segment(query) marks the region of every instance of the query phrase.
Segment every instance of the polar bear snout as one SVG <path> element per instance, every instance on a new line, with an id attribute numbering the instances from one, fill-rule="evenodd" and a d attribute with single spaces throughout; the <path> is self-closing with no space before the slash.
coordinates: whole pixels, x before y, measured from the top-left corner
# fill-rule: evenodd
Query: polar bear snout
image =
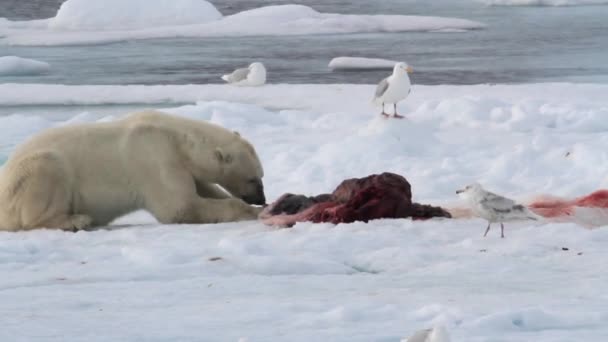
<path id="1" fill-rule="evenodd" d="M 252 194 L 244 195 L 241 199 L 247 203 L 253 205 L 264 205 L 266 204 L 266 200 L 264 192 L 264 188 L 262 182 L 260 181 L 255 184 L 254 188 L 255 188 L 253 193 Z"/>
<path id="2" fill-rule="evenodd" d="M 261 196 L 245 196 L 241 199 L 244 201 L 249 204 L 254 205 L 264 205 L 266 204 L 266 200 L 264 194 L 261 194 Z"/>

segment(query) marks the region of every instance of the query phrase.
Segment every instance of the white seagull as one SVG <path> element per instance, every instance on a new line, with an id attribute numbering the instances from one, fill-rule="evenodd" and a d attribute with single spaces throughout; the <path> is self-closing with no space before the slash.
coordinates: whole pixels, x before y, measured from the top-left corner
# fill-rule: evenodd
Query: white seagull
<path id="1" fill-rule="evenodd" d="M 485 190 L 482 187 L 479 183 L 475 183 L 455 192 L 467 201 L 475 215 L 488 221 L 488 225 L 484 235 L 484 238 L 489 231 L 492 223 L 501 222 L 501 237 L 504 238 L 504 222 L 529 219 L 538 221 L 539 217 L 530 211 L 523 205 L 517 203 L 510 199 Z"/>
<path id="2" fill-rule="evenodd" d="M 373 101 L 376 104 L 382 104 L 382 116 L 389 117 L 384 108 L 385 103 L 392 103 L 394 106 L 393 117 L 398 118 L 404 118 L 397 113 L 397 103 L 405 99 L 411 91 L 411 83 L 408 74 L 409 73 L 413 72 L 413 68 L 405 63 L 401 62 L 396 64 L 395 64 L 392 75 L 384 79 L 378 84 Z"/>
<path id="3" fill-rule="evenodd" d="M 265 84 L 266 80 L 266 68 L 261 62 L 255 62 L 250 64 L 248 68 L 241 68 L 237 69 L 230 74 L 223 75 L 221 78 L 228 83 L 239 86 L 259 86 Z"/>
<path id="4" fill-rule="evenodd" d="M 406 339 L 402 339 L 401 342 L 450 342 L 450 339 L 446 329 L 440 326 L 441 327 L 437 327 L 428 329 L 420 330 L 416 332 L 411 336 Z"/>

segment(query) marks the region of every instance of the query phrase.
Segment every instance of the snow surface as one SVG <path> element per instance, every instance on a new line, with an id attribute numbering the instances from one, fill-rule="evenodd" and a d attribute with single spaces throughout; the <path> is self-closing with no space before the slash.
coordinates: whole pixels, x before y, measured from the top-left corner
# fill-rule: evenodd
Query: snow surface
<path id="1" fill-rule="evenodd" d="M 495 6 L 574 6 L 595 5 L 599 5 L 608 4 L 608 0 L 481 0 L 484 4 Z"/>
<path id="2" fill-rule="evenodd" d="M 573 225 L 553 225 L 540 228 L 512 225 L 507 239 L 480 237 L 484 222 L 479 220 L 458 221 L 447 224 L 398 220 L 338 226 L 299 224 L 293 229 L 272 230 L 255 223 L 196 226 L 153 226 L 76 234 L 47 231 L 38 231 L 16 234 L 0 233 L 0 273 L 4 277 L 0 286 L 1 340 L 71 341 L 236 341 L 243 336 L 252 341 L 397 341 L 418 329 L 436 324 L 446 324 L 453 341 L 534 341 L 538 342 L 603 341 L 608 337 L 605 285 L 608 278 L 603 270 L 606 258 L 607 230 L 584 231 Z"/>
<path id="3" fill-rule="evenodd" d="M 37 75 L 46 73 L 50 71 L 50 66 L 48 63 L 31 59 L 23 58 L 15 56 L 0 56 L 0 76 L 14 76 Z"/>
<path id="4" fill-rule="evenodd" d="M 221 19 L 222 15 L 212 4 L 204 0 L 105 0 L 68 0 L 62 4 L 55 17 L 50 20 L 49 27 L 57 29 L 88 30 L 106 30 L 135 29 L 157 26 L 170 26 L 177 25 L 198 24 Z"/>
<path id="5" fill-rule="evenodd" d="M 472 219 L 426 221 L 386 220 L 335 226 L 300 222 L 292 229 L 274 229 L 255 222 L 216 225 L 162 226 L 145 213 L 134 213 L 115 222 L 137 226 L 72 234 L 43 230 L 19 233 L 0 233 L 0 340 L 91 341 L 125 340 L 182 341 L 332 341 L 397 341 L 420 329 L 438 324 L 446 325 L 453 341 L 533 341 L 537 342 L 598 341 L 608 340 L 608 297 L 605 293 L 608 229 L 588 230 L 569 223 L 507 223 L 505 240 L 494 229 L 483 240 L 484 220 Z M 211 121 L 238 131 L 255 145 L 265 167 L 267 196 L 271 200 L 286 192 L 313 194 L 330 191 L 343 179 L 387 170 L 405 175 L 412 184 L 414 200 L 432 204 L 459 205 L 455 189 L 476 180 L 491 190 L 521 201 L 539 192 L 572 198 L 607 186 L 608 85 L 556 84 L 453 86 L 414 86 L 410 97 L 400 104 L 400 111 L 408 114 L 410 121 L 382 120 L 370 102 L 375 85 L 268 85 L 258 88 L 238 88 L 222 85 L 158 86 L 74 86 L 1 84 L 0 107 L 14 114 L 0 117 L 0 161 L 30 134 L 52 126 L 117 119 L 123 112 L 107 113 L 114 104 L 161 108 L 177 115 Z M 29 114 L 32 106 L 67 112 L 71 106 L 104 104 L 62 121 Z"/>
<path id="6" fill-rule="evenodd" d="M 352 57 L 334 57 L 330 62 L 328 66 L 330 69 L 337 70 L 341 70 L 374 69 L 392 69 L 398 61 L 389 60 L 385 59 L 374 58 Z"/>
<path id="7" fill-rule="evenodd" d="M 170 0 L 153 0 L 155 5 L 148 11 L 140 13 L 140 7 L 127 6 L 125 1 L 111 0 L 116 5 L 108 15 L 94 15 L 88 23 L 86 14 L 96 12 L 85 6 L 63 15 L 61 9 L 56 18 L 41 20 L 16 22 L 10 21 L 0 22 L 0 44 L 25 45 L 48 45 L 95 44 L 127 40 L 174 37 L 215 37 L 238 36 L 282 35 L 335 34 L 341 33 L 468 30 L 484 28 L 484 24 L 464 19 L 422 16 L 392 15 L 362 15 L 322 13 L 303 5 L 286 5 L 268 6 L 245 11 L 216 20 L 208 21 L 216 16 L 213 10 L 200 14 L 205 20 L 201 22 L 192 23 L 193 16 L 188 21 L 189 25 L 167 25 L 173 20 L 159 15 L 165 7 L 172 9 Z M 78 0 L 88 4 L 97 4 L 91 9 L 105 7 L 105 2 L 90 0 Z M 99 29 L 94 31 L 85 31 L 65 29 L 79 27 Z M 196 9 L 177 8 L 176 13 L 186 13 Z M 131 27 L 128 18 L 134 18 L 136 22 Z M 123 12 L 119 15 L 112 16 L 113 12 Z M 167 4 L 164 8 L 158 4 Z M 116 17 L 116 25 L 112 22 Z M 166 25 L 158 26 L 159 22 Z"/>

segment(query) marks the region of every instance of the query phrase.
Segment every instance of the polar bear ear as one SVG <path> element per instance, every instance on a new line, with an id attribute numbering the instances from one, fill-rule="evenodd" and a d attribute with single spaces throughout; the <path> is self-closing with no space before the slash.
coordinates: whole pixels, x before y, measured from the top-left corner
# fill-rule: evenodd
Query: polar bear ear
<path id="1" fill-rule="evenodd" d="M 216 158 L 222 163 L 227 163 L 227 164 L 232 162 L 233 158 L 231 154 L 228 154 L 224 152 L 219 148 L 216 148 L 215 153 Z"/>

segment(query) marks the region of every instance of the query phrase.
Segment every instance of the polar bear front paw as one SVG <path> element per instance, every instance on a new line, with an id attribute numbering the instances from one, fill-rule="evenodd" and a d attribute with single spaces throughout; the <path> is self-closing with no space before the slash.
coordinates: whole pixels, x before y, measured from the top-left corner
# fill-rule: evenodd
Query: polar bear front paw
<path id="1" fill-rule="evenodd" d="M 263 208 L 250 205 L 243 201 L 239 199 L 234 199 L 233 203 L 234 213 L 235 217 L 231 220 L 237 221 L 252 220 L 256 220 L 261 212 Z"/>
<path id="2" fill-rule="evenodd" d="M 254 216 L 255 216 L 254 219 L 258 219 L 260 214 L 261 214 L 264 209 L 264 207 L 250 206 L 251 209 Z"/>
<path id="3" fill-rule="evenodd" d="M 75 215 L 71 217 L 71 220 L 73 225 L 76 230 L 82 230 L 91 226 L 92 221 L 91 217 L 84 215 Z"/>
<path id="4" fill-rule="evenodd" d="M 92 222 L 92 220 L 89 216 L 85 215 L 73 215 L 68 218 L 63 228 L 64 230 L 69 231 L 76 232 L 90 227 Z"/>

